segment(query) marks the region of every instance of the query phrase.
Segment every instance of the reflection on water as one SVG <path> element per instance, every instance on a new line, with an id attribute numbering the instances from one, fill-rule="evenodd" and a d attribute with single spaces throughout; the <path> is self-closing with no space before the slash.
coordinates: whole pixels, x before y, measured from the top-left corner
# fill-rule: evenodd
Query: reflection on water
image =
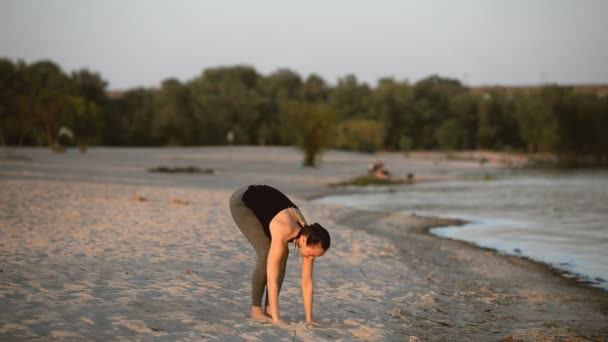
<path id="1" fill-rule="evenodd" d="M 472 223 L 461 227 L 444 227 L 432 229 L 433 234 L 471 242 L 510 254 L 526 256 L 578 275 L 597 286 L 608 289 L 608 173 L 604 171 L 581 171 L 572 173 L 523 173 L 496 181 L 457 182 L 413 185 L 394 193 L 377 193 L 330 197 L 319 200 L 323 202 L 339 203 L 365 210 L 397 211 L 402 213 L 466 219 Z"/>

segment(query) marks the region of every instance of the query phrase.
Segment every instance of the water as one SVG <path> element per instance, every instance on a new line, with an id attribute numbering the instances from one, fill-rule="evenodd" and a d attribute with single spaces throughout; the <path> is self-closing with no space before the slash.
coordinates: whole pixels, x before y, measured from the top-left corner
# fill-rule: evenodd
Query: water
<path id="1" fill-rule="evenodd" d="M 436 235 L 470 242 L 509 254 L 525 256 L 548 264 L 592 285 L 608 290 L 608 171 L 582 171 L 549 173 L 531 172 L 518 174 L 494 181 L 469 181 L 411 185 L 393 193 L 378 192 L 363 194 L 326 197 L 318 201 L 328 203 L 338 203 L 364 210 L 393 211 L 411 214 L 463 219 L 472 222 L 464 226 L 435 228 L 430 231 Z"/>

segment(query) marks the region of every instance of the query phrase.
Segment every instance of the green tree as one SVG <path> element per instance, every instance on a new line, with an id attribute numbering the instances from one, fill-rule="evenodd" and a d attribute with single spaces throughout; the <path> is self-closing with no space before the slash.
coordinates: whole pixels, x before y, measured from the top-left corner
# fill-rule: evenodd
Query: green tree
<path id="1" fill-rule="evenodd" d="M 436 130 L 447 120 L 455 116 L 450 107 L 451 98 L 460 94 L 466 93 L 467 89 L 457 80 L 446 78 L 442 78 L 436 75 L 433 75 L 419 81 L 414 85 L 413 94 L 414 105 L 413 106 L 411 122 L 414 126 L 412 140 L 415 148 L 429 149 L 438 148 L 438 144 Z"/>
<path id="2" fill-rule="evenodd" d="M 299 100 L 301 97 L 301 91 L 303 82 L 301 76 L 295 71 L 285 68 L 281 68 L 267 76 L 261 78 L 258 87 L 263 95 L 270 97 L 271 101 L 278 104 L 283 101 Z"/>
<path id="3" fill-rule="evenodd" d="M 63 122 L 74 131 L 77 141 L 82 151 L 86 150 L 89 143 L 96 141 L 100 142 L 104 124 L 104 109 L 106 108 L 108 99 L 106 93 L 107 82 L 102 78 L 100 74 L 91 72 L 86 69 L 81 69 L 71 74 L 71 81 L 74 95 L 68 99 L 68 104 Z"/>
<path id="4" fill-rule="evenodd" d="M 335 114 L 330 107 L 324 104 L 316 103 L 315 104 L 295 101 L 284 101 L 281 106 L 281 110 L 285 115 L 284 125 L 282 131 L 294 137 L 296 145 L 303 151 L 304 155 L 303 165 L 313 167 L 317 165 L 318 159 L 323 150 L 331 145 L 335 128 Z"/>
<path id="5" fill-rule="evenodd" d="M 71 80 L 75 90 L 75 95 L 82 97 L 87 102 L 100 107 L 104 106 L 107 100 L 106 89 L 108 84 L 99 73 L 92 72 L 85 68 L 71 73 Z"/>
<path id="6" fill-rule="evenodd" d="M 596 157 L 596 161 L 604 164 L 608 164 L 608 134 L 605 133 L 608 126 L 608 97 L 595 98 L 594 104 L 584 109 L 594 113 L 592 123 L 594 128 L 592 137 L 593 153 Z"/>
<path id="7" fill-rule="evenodd" d="M 517 122 L 513 114 L 515 111 L 516 105 L 511 96 L 503 92 L 495 90 L 485 95 L 480 99 L 478 113 L 479 118 L 477 136 L 477 146 L 481 148 L 498 150 L 509 149 L 516 149 L 520 148 L 524 145 L 519 134 Z"/>
<path id="8" fill-rule="evenodd" d="M 61 115 L 67 107 L 69 96 L 69 78 L 63 72 L 59 66 L 50 61 L 42 61 L 29 65 L 25 71 L 25 86 L 21 98 L 21 110 L 28 111 L 33 114 L 34 119 L 40 131 L 44 136 L 50 148 L 55 148 L 56 137 L 61 123 Z"/>
<path id="9" fill-rule="evenodd" d="M 338 120 L 361 119 L 372 119 L 373 97 L 372 91 L 368 85 L 364 83 L 359 83 L 354 75 L 348 75 L 339 79 L 337 85 L 332 90 L 329 97 L 329 103 L 333 111 L 336 113 Z"/>
<path id="10" fill-rule="evenodd" d="M 155 115 L 155 106 L 157 94 L 157 90 L 141 88 L 137 88 L 127 91 L 120 97 L 109 100 L 105 124 L 104 141 L 111 145 L 123 145 L 140 146 L 159 145 L 161 142 L 155 139 L 154 135 L 152 134 Z"/>
<path id="11" fill-rule="evenodd" d="M 449 104 L 450 111 L 453 116 L 445 121 L 437 131 L 443 131 L 441 139 L 437 136 L 440 148 L 457 149 L 472 149 L 476 148 L 476 139 L 478 132 L 478 111 L 479 99 L 468 93 L 461 93 L 451 97 Z M 455 137 L 446 139 L 453 141 L 447 144 L 452 147 L 445 146 L 446 142 L 445 132 L 451 132 Z"/>
<path id="12" fill-rule="evenodd" d="M 382 123 L 385 128 L 383 146 L 390 149 L 397 150 L 406 150 L 412 147 L 412 138 L 415 133 L 416 127 L 412 88 L 407 81 L 401 83 L 389 78 L 384 78 L 379 81 L 378 85 L 373 91 L 374 113 L 373 117 Z"/>
<path id="13" fill-rule="evenodd" d="M 532 91 L 530 92 L 521 92 L 516 95 L 515 106 L 515 117 L 521 137 L 527 148 L 528 152 L 549 152 L 554 151 L 557 143 L 557 121 L 552 111 L 550 103 L 545 101 L 542 94 L 538 91 Z"/>
<path id="14" fill-rule="evenodd" d="M 320 79 L 314 78 L 308 81 L 307 90 L 303 90 L 303 81 L 299 74 L 292 70 L 283 68 L 276 71 L 267 76 L 261 78 L 257 88 L 260 95 L 260 114 L 258 122 L 258 143 L 265 144 L 285 144 L 290 145 L 295 144 L 295 139 L 292 135 L 284 134 L 281 130 L 287 120 L 280 109 L 281 103 L 288 101 L 297 101 L 301 100 L 303 96 L 318 96 L 322 86 Z"/>
<path id="15" fill-rule="evenodd" d="M 190 88 L 175 79 L 168 79 L 163 82 L 157 98 L 154 124 L 153 129 L 154 135 L 158 141 L 164 144 L 175 145 L 191 145 L 195 143 L 197 132 L 194 128 L 196 127 L 196 122 L 192 110 L 192 104 L 193 98 Z"/>
<path id="16" fill-rule="evenodd" d="M 82 152 L 86 151 L 88 144 L 96 138 L 103 131 L 103 119 L 100 107 L 93 103 L 87 101 L 83 98 L 78 96 L 72 96 L 67 99 L 66 107 L 61 117 L 61 124 L 66 127 L 70 128 L 73 133 L 74 133 L 76 142 L 79 146 Z"/>
<path id="17" fill-rule="evenodd" d="M 197 124 L 199 143 L 204 144 L 227 144 L 227 133 L 232 132 L 235 138 L 234 142 L 238 144 L 250 144 L 257 141 L 257 135 L 256 124 L 260 115 L 261 100 L 257 87 L 259 76 L 253 68 L 246 66 L 237 66 L 206 69 L 203 74 L 189 83 L 193 96 L 193 116 Z"/>
<path id="18" fill-rule="evenodd" d="M 306 102 L 312 103 L 319 102 L 325 102 L 328 100 L 330 89 L 323 78 L 316 74 L 312 74 L 303 82 L 301 89 L 301 99 Z"/>
<path id="19" fill-rule="evenodd" d="M 19 119 L 14 100 L 16 96 L 17 81 L 18 75 L 17 67 L 11 60 L 2 58 L 0 61 L 0 144 L 2 145 L 16 141 L 23 130 L 22 123 Z"/>
<path id="20" fill-rule="evenodd" d="M 337 125 L 334 146 L 341 149 L 353 150 L 363 152 L 367 152 L 372 153 L 382 148 L 384 140 L 384 133 L 385 129 L 384 124 L 376 120 L 362 119 L 353 119 L 349 120 L 343 121 Z"/>

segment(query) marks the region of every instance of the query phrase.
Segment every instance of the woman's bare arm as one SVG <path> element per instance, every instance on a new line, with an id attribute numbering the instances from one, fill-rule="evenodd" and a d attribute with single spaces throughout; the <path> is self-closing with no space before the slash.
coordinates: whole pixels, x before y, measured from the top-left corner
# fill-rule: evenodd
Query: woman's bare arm
<path id="1" fill-rule="evenodd" d="M 312 317 L 313 301 L 314 286 L 313 281 L 313 275 L 314 257 L 304 257 L 302 260 L 302 269 L 301 284 L 303 301 L 306 320 L 307 323 L 311 324 L 315 324 Z"/>

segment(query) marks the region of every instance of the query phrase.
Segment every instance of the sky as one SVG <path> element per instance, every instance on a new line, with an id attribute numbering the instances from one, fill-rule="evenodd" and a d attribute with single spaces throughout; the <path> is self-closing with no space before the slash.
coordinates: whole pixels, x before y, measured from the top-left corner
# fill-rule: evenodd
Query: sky
<path id="1" fill-rule="evenodd" d="M 578 84 L 606 84 L 608 80 L 608 2 L 604 0 L 422 0 L 418 1 L 358 0 L 245 0 L 241 1 L 227 0 L 102 0 L 0 0 L 0 57 L 31 62 L 50 58 L 68 72 L 84 68 L 100 73 L 113 91 L 141 86 L 153 87 L 171 76 L 186 81 L 200 75 L 205 68 L 241 64 L 252 66 L 265 76 L 281 68 L 290 68 L 304 77 L 315 72 L 331 84 L 350 73 L 373 87 L 379 78 L 388 77 L 413 82 L 433 74 L 459 79 L 467 85 L 530 85 L 542 83 Z"/>

